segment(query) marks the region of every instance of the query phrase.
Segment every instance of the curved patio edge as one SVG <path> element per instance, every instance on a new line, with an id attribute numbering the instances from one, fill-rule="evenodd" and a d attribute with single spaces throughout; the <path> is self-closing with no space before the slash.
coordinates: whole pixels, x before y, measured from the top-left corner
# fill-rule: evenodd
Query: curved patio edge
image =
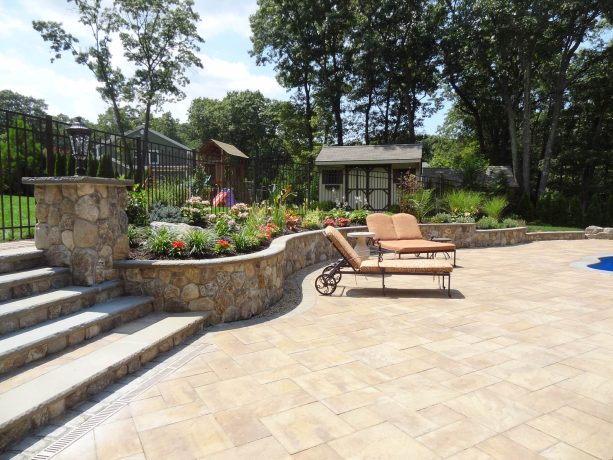
<path id="1" fill-rule="evenodd" d="M 189 260 L 129 260 L 115 261 L 114 266 L 123 280 L 127 295 L 153 295 L 155 310 L 170 312 L 203 311 L 209 313 L 208 323 L 213 324 L 248 319 L 263 312 L 282 298 L 286 278 L 304 268 L 337 257 L 337 253 L 320 230 L 306 232 L 283 236 L 272 241 L 268 248 L 254 253 L 215 259 Z M 527 233 L 527 227 L 491 230 L 477 230 L 475 224 L 419 224 L 425 237 L 449 237 L 459 248 L 472 247 L 501 246 L 524 243 L 541 239 L 576 239 L 580 236 L 584 238 L 582 232 L 565 232 Z M 355 226 L 339 229 L 345 236 L 348 232 L 364 230 L 366 226 Z"/>

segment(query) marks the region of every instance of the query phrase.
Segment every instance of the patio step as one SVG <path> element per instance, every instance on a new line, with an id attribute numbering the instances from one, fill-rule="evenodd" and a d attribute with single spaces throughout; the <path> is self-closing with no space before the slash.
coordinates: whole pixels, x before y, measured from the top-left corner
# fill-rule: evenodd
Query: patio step
<path id="1" fill-rule="evenodd" d="M 70 286 L 29 297 L 17 299 L 0 303 L 0 334 L 5 334 L 20 329 L 32 326 L 35 324 L 70 314 L 93 305 L 119 296 L 123 294 L 123 284 L 118 280 L 105 282 L 91 287 Z"/>
<path id="2" fill-rule="evenodd" d="M 71 276 L 69 268 L 59 267 L 45 267 L 9 273 L 0 274 L 0 301 L 15 299 L 45 292 L 51 289 L 64 287 L 71 282 Z"/>
<path id="3" fill-rule="evenodd" d="M 30 431 L 46 423 L 63 412 L 127 374 L 135 371 L 158 354 L 172 348 L 207 324 L 208 313 L 190 313 L 169 315 L 156 313 L 119 328 L 116 333 L 121 333 L 122 327 L 130 331 L 125 336 L 86 355 L 79 357 L 68 363 L 60 365 L 47 372 L 11 389 L 0 395 L 0 453 Z M 141 329 L 130 330 L 130 326 L 139 323 L 145 324 Z"/>
<path id="4" fill-rule="evenodd" d="M 33 247 L 21 247 L 10 249 L 4 249 L 0 250 L 0 273 L 7 273 L 34 268 L 45 264 L 45 260 L 43 251 Z"/>
<path id="5" fill-rule="evenodd" d="M 91 338 L 118 325 L 145 315 L 152 311 L 152 297 L 126 296 L 108 301 L 78 312 L 5 335 L 0 338 L 0 374 L 65 348 Z"/>

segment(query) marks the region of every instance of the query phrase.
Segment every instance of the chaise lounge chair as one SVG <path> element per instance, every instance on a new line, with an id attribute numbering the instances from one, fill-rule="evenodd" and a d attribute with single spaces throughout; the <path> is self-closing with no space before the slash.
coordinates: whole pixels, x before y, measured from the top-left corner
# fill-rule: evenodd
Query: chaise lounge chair
<path id="1" fill-rule="evenodd" d="M 433 258 L 434 254 L 439 252 L 448 253 L 453 252 L 454 268 L 456 265 L 456 248 L 455 244 L 438 242 L 424 239 L 416 219 L 413 215 L 403 213 L 399 213 L 392 216 L 380 213 L 375 213 L 367 215 L 367 223 L 369 231 L 375 233 L 374 241 L 378 245 L 380 250 L 384 249 L 390 251 L 397 253 L 400 259 L 402 254 L 419 254 L 424 253 Z"/>
<path id="2" fill-rule="evenodd" d="M 385 275 L 397 274 L 410 275 L 424 275 L 437 276 L 442 280 L 441 287 L 445 290 L 445 276 L 447 280 L 447 294 L 451 298 L 450 283 L 450 278 L 453 267 L 449 262 L 433 259 L 406 259 L 402 260 L 388 259 L 383 259 L 381 254 L 375 258 L 366 258 L 360 257 L 343 236 L 336 228 L 329 226 L 324 229 L 324 234 L 337 250 L 342 257 L 335 263 L 324 268 L 322 274 L 315 279 L 315 286 L 318 292 L 323 295 L 331 295 L 335 290 L 343 274 L 376 275 L 381 275 L 383 292 L 385 295 Z"/>

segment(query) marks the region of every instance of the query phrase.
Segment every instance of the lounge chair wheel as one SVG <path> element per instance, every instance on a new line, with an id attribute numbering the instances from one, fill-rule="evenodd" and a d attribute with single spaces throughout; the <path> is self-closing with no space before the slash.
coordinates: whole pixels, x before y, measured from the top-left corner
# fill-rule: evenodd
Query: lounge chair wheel
<path id="1" fill-rule="evenodd" d="M 342 277 L 342 273 L 338 272 L 331 275 L 333 277 L 335 284 L 338 284 L 340 281 Z M 323 270 L 323 274 L 328 274 L 328 276 L 333 269 L 334 269 L 334 265 L 332 265 L 325 267 Z"/>
<path id="2" fill-rule="evenodd" d="M 335 291 L 337 284 L 332 276 L 326 274 L 322 274 L 317 277 L 315 281 L 315 286 L 317 291 L 322 295 L 331 295 Z"/>

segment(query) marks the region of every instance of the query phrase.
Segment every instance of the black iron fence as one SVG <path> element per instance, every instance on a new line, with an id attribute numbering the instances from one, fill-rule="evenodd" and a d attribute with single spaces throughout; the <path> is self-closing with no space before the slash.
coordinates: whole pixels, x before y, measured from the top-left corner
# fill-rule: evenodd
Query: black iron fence
<path id="1" fill-rule="evenodd" d="M 280 200 L 302 212 L 309 208 L 325 209 L 339 205 L 350 209 L 363 208 L 377 210 L 388 210 L 398 206 L 400 198 L 398 187 L 398 170 L 376 168 L 354 168 L 331 175 L 338 178 L 338 183 L 329 183 L 329 175 L 317 168 L 312 160 L 296 161 L 286 156 L 240 159 L 230 157 L 221 161 L 214 161 L 193 151 L 177 147 L 177 143 L 165 138 L 151 137 L 146 149 L 140 139 L 92 129 L 89 159 L 86 166 L 87 176 L 110 177 L 134 179 L 148 209 L 156 202 L 174 206 L 182 206 L 190 196 L 198 196 L 211 202 L 212 212 L 223 211 L 237 202 L 258 203 Z M 32 187 L 21 184 L 22 177 L 39 176 L 74 176 L 75 166 L 66 129 L 71 124 L 53 119 L 49 116 L 39 117 L 0 109 L 0 240 L 32 238 L 35 224 L 35 207 Z M 418 178 L 423 187 L 433 188 L 439 196 L 447 190 L 459 186 L 443 179 Z"/>

